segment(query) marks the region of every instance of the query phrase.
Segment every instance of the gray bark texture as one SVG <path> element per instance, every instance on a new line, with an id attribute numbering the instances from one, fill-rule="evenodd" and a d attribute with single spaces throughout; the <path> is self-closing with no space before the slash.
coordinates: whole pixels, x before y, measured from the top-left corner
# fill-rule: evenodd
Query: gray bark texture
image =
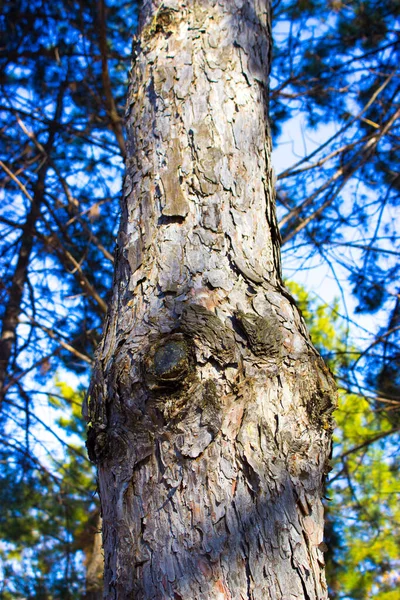
<path id="1" fill-rule="evenodd" d="M 331 419 L 336 393 L 332 377 L 311 343 L 301 316 L 281 282 L 279 236 L 275 217 L 274 190 L 268 122 L 268 78 L 271 42 L 269 6 L 265 0 L 148 0 L 143 2 L 127 106 L 127 163 L 113 294 L 88 398 L 88 451 L 97 464 L 102 511 L 105 560 L 105 599 L 237 600 L 324 599 L 327 595 L 324 575 L 322 494 L 331 446 Z"/>

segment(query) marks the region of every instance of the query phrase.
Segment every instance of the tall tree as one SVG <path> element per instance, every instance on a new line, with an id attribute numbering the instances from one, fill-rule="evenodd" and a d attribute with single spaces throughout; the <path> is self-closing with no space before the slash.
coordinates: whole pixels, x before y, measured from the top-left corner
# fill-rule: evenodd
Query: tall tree
<path id="1" fill-rule="evenodd" d="M 335 388 L 330 373 L 311 344 L 301 316 L 281 280 L 278 230 L 275 216 L 273 176 L 270 159 L 271 143 L 268 122 L 268 81 L 271 41 L 269 6 L 265 0 L 144 1 L 128 100 L 127 166 L 112 299 L 91 385 L 88 409 L 88 447 L 91 458 L 97 461 L 104 530 L 106 598 L 233 598 L 327 598 L 323 567 L 323 512 L 321 500 L 331 445 L 331 413 L 335 404 Z"/>

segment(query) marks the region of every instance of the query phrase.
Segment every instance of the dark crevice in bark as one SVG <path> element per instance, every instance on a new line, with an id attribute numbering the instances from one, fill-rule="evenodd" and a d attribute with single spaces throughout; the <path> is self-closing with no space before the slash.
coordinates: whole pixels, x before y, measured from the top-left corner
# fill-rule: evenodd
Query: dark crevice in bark
<path id="1" fill-rule="evenodd" d="M 310 597 L 309 593 L 308 593 L 306 585 L 304 581 L 303 576 L 299 568 L 295 565 L 293 561 L 292 560 L 292 565 L 294 569 L 298 574 L 302 588 L 304 596 L 304 600 L 312 600 Z"/>
<path id="2" fill-rule="evenodd" d="M 249 547 L 248 547 L 244 549 L 245 561 L 245 566 L 247 582 L 247 594 L 248 600 L 252 600 L 252 591 L 251 593 L 252 580 L 250 567 L 249 560 L 248 555 L 249 557 Z"/>
<path id="3" fill-rule="evenodd" d="M 241 458 L 241 466 L 245 481 L 247 485 L 252 496 L 256 498 L 260 490 L 260 478 L 253 468 L 246 459 L 244 455 Z"/>
<path id="4" fill-rule="evenodd" d="M 157 462 L 158 466 L 158 470 L 161 477 L 164 475 L 166 468 L 162 459 L 162 451 L 160 447 L 160 445 L 161 441 L 157 440 L 156 439 L 155 448 L 155 452 L 154 452 Z"/>
<path id="5" fill-rule="evenodd" d="M 159 217 L 158 222 L 157 221 L 158 226 L 176 224 L 181 224 L 185 221 L 185 217 L 179 216 L 167 216 L 163 214 Z"/>

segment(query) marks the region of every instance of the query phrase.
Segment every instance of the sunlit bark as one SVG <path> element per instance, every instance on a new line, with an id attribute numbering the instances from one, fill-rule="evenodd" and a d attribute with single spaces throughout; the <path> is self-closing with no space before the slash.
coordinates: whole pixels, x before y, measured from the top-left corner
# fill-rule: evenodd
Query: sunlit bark
<path id="1" fill-rule="evenodd" d="M 92 459 L 97 461 L 102 508 L 105 561 L 105 597 L 123 599 L 326 599 L 323 565 L 323 511 L 321 499 L 331 444 L 331 417 L 336 393 L 330 374 L 311 345 L 304 323 L 281 281 L 278 227 L 276 223 L 268 121 L 268 77 L 271 41 L 268 7 L 264 0 L 171 0 L 143 3 L 140 32 L 136 44 L 127 111 L 127 165 L 113 295 L 90 389 L 88 447 Z"/>

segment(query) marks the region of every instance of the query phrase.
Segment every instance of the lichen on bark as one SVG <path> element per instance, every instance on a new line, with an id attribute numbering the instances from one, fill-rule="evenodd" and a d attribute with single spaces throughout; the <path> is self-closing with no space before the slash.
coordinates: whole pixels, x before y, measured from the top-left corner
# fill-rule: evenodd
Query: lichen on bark
<path id="1" fill-rule="evenodd" d="M 144 1 L 127 104 L 127 163 L 113 294 L 92 380 L 88 409 L 90 457 L 97 461 L 103 521 L 106 598 L 219 600 L 224 599 L 323 599 L 327 596 L 322 553 L 323 525 L 322 490 L 331 443 L 331 414 L 336 400 L 333 379 L 311 344 L 303 320 L 280 278 L 279 234 L 276 222 L 268 120 L 268 78 L 271 42 L 269 5 L 263 0 Z"/>

